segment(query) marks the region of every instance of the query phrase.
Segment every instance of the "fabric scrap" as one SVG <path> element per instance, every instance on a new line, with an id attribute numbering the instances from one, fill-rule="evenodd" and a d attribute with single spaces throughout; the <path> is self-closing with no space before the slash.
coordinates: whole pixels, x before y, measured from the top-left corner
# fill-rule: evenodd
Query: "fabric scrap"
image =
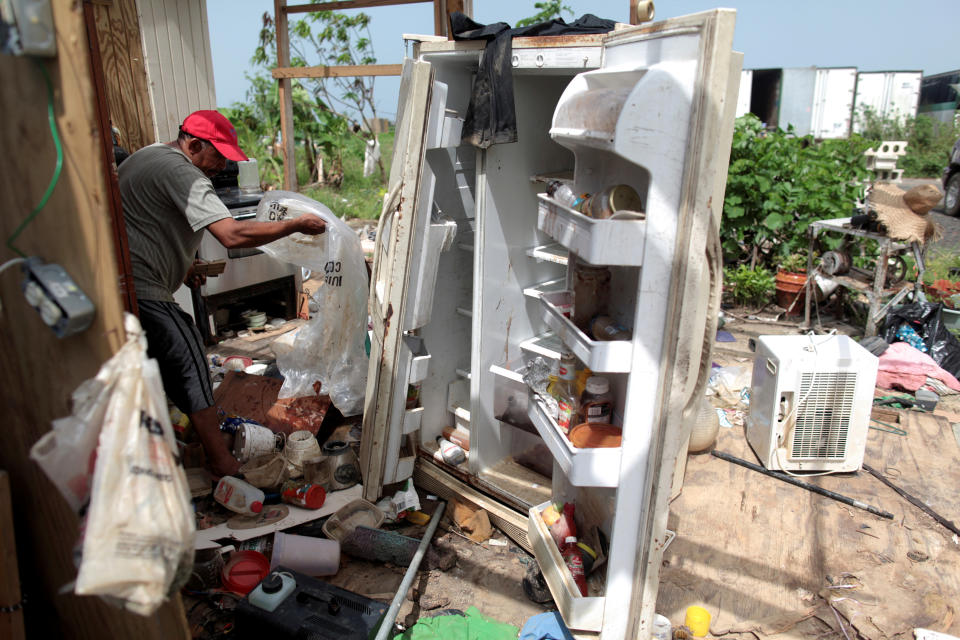
<path id="1" fill-rule="evenodd" d="M 521 630 L 517 640 L 574 640 L 574 638 L 564 623 L 559 613 L 555 611 L 536 615 L 528 619 Z"/>
<path id="2" fill-rule="evenodd" d="M 878 371 L 876 385 L 885 388 L 898 388 L 913 392 L 927 384 L 927 376 L 940 381 L 953 390 L 960 391 L 960 382 L 951 374 L 942 368 L 928 355 L 922 352 L 905 342 L 894 342 L 879 358 Z"/>

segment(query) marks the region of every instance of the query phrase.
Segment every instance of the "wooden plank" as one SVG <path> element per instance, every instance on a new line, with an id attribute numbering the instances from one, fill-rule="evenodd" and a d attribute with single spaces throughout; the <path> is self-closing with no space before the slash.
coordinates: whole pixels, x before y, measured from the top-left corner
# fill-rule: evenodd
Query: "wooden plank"
<path id="1" fill-rule="evenodd" d="M 487 511 L 490 521 L 505 534 L 530 553 L 534 552 L 527 536 L 527 516 L 518 513 L 506 507 L 499 502 L 483 494 L 454 478 L 432 463 L 422 457 L 418 457 L 414 471 L 414 481 L 415 485 L 448 501 L 456 499 L 467 504 Z"/>
<path id="2" fill-rule="evenodd" d="M 272 69 L 272 76 L 277 79 L 286 78 L 318 78 L 341 77 L 374 76 L 400 76 L 402 72 L 402 64 L 373 64 L 367 65 L 318 66 L 306 67 L 280 67 Z"/>
<path id="3" fill-rule="evenodd" d="M 119 10 L 119 17 L 114 27 L 122 29 L 126 37 L 125 49 L 130 65 L 130 86 L 121 86 L 125 105 L 133 104 L 133 108 L 125 111 L 121 118 L 114 117 L 114 123 L 120 129 L 124 147 L 131 153 L 156 141 L 153 111 L 150 102 L 150 96 L 147 80 L 147 71 L 143 48 L 137 4 L 135 0 L 122 0 L 117 3 Z"/>
<path id="4" fill-rule="evenodd" d="M 301 5 L 285 6 L 282 10 L 284 14 L 291 14 L 324 11 L 332 11 L 348 9 L 360 9 L 384 6 L 424 3 L 432 2 L 435 0 L 345 0 L 337 2 L 315 3 Z"/>
<path id="5" fill-rule="evenodd" d="M 136 314 L 138 311 L 126 230 L 123 214 L 111 134 L 110 112 L 107 102 L 107 89 L 105 85 L 101 52 L 98 35 L 98 28 L 94 5 L 84 3 L 83 7 L 87 30 L 91 67 L 91 76 L 95 90 L 97 113 L 97 125 L 100 135 L 101 160 L 107 182 L 106 186 L 117 264 L 120 274 L 119 289 L 123 298 L 125 311 Z"/>
<path id="6" fill-rule="evenodd" d="M 9 477 L 8 472 L 0 470 L 0 606 L 15 607 L 21 602 L 22 593 L 20 588 Z M 25 633 L 22 608 L 0 615 L 0 637 L 12 640 L 25 640 Z"/>
<path id="7" fill-rule="evenodd" d="M 0 126 L 0 142 L 7 148 L 30 148 L 30 162 L 8 162 L 0 176 L 0 208 L 7 213 L 0 217 L 0 235 L 6 239 L 37 203 L 49 183 L 57 156 L 47 118 L 48 95 L 41 67 L 48 71 L 55 91 L 53 111 L 64 153 L 63 172 L 48 202 L 16 242 L 19 250 L 61 264 L 97 307 L 94 322 L 84 333 L 60 340 L 39 319 L 35 311 L 24 302 L 15 269 L 0 276 L 0 297 L 3 301 L 0 345 L 4 366 L 0 372 L 0 402 L 4 408 L 4 440 L 0 452 L 0 463 L 10 474 L 20 565 L 24 567 L 22 590 L 30 596 L 30 637 L 125 638 L 152 640 L 190 637 L 178 596 L 151 617 L 139 617 L 95 599 L 57 593 L 76 576 L 72 551 L 78 535 L 78 518 L 29 457 L 29 449 L 50 427 L 51 420 L 69 414 L 70 393 L 84 380 L 94 375 L 99 367 L 122 343 L 122 306 L 118 288 L 99 127 L 90 73 L 91 65 L 83 13 L 73 0 L 52 0 L 52 11 L 58 56 L 43 61 L 22 57 L 0 56 L 0 76 L 17 90 L 0 92 L 0 113 L 6 114 Z"/>
<path id="8" fill-rule="evenodd" d="M 671 522 L 678 535 L 665 554 L 657 610 L 679 624 L 686 606 L 701 603 L 713 614 L 712 635 L 741 631 L 763 635 L 788 630 L 793 637 L 837 630 L 835 618 L 821 594 L 833 595 L 833 605 L 863 639 L 890 638 L 905 629 L 924 627 L 958 635 L 960 623 L 952 614 L 954 594 L 960 593 L 960 557 L 951 533 L 865 472 L 809 478 L 810 482 L 892 512 L 896 519 L 889 521 L 709 456 L 690 456 L 683 493 L 672 505 Z M 960 481 L 948 422 L 920 412 L 904 412 L 902 425 L 907 437 L 870 430 L 864 460 L 948 519 L 960 518 L 960 498 L 954 490 Z M 722 428 L 717 448 L 750 461 L 756 460 L 740 432 Z M 835 582 L 847 573 L 857 576 L 852 589 L 831 590 L 828 576 Z"/>
<path id="9" fill-rule="evenodd" d="M 295 163 L 295 148 L 292 100 L 292 86 L 290 78 L 278 78 L 278 94 L 280 109 L 282 153 L 284 164 L 284 189 L 292 191 L 297 191 L 297 179 Z M 287 16 L 285 9 L 287 5 L 286 0 L 274 0 L 276 39 L 278 67 L 289 67 L 290 59 L 289 29 Z"/>

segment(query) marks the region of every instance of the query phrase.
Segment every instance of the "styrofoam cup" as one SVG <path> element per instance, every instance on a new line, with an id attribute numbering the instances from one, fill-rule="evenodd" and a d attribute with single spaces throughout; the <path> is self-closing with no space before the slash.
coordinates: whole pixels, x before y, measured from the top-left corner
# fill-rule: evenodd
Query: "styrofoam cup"
<path id="1" fill-rule="evenodd" d="M 272 570 L 281 565 L 292 570 L 311 576 L 324 576 L 333 575 L 338 572 L 340 559 L 340 543 L 334 540 L 276 532 L 274 539 L 270 568 Z"/>

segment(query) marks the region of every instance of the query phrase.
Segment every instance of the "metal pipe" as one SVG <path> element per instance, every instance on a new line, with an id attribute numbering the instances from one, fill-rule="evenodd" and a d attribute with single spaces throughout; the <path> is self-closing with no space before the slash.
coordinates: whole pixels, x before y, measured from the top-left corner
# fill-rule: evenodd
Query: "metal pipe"
<path id="1" fill-rule="evenodd" d="M 396 594 L 381 624 L 375 640 L 386 640 L 393 631 L 394 622 L 407 592 L 411 586 L 427 548 L 435 532 L 445 510 L 446 502 L 441 501 L 433 514 L 422 539 L 404 576 Z"/>
<path id="2" fill-rule="evenodd" d="M 893 514 L 854 499 L 809 483 L 803 482 L 785 474 L 770 470 L 720 451 L 712 450 L 711 454 L 719 458 L 783 481 L 818 494 L 867 511 L 881 517 L 888 519 L 894 519 Z"/>

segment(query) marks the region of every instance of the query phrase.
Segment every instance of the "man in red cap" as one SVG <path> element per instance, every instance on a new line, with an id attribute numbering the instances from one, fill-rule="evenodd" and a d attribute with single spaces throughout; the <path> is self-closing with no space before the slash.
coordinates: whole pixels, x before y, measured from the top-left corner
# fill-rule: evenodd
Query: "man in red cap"
<path id="1" fill-rule="evenodd" d="M 181 284 L 198 287 L 204 279 L 193 274 L 193 261 L 205 229 L 227 248 L 257 247 L 296 232 L 313 235 L 325 232 L 325 222 L 313 214 L 272 222 L 236 221 L 215 193 L 210 178 L 225 168 L 226 160 L 247 160 L 246 154 L 239 148 L 236 131 L 228 119 L 215 110 L 196 111 L 183 120 L 177 140 L 146 146 L 130 156 L 117 169 L 140 319 L 148 341 L 148 355 L 158 361 L 167 395 L 178 408 L 190 417 L 202 442 L 211 470 L 217 475 L 235 474 L 240 467 L 222 439 L 201 334 L 189 315 L 176 304 L 172 295 Z"/>

